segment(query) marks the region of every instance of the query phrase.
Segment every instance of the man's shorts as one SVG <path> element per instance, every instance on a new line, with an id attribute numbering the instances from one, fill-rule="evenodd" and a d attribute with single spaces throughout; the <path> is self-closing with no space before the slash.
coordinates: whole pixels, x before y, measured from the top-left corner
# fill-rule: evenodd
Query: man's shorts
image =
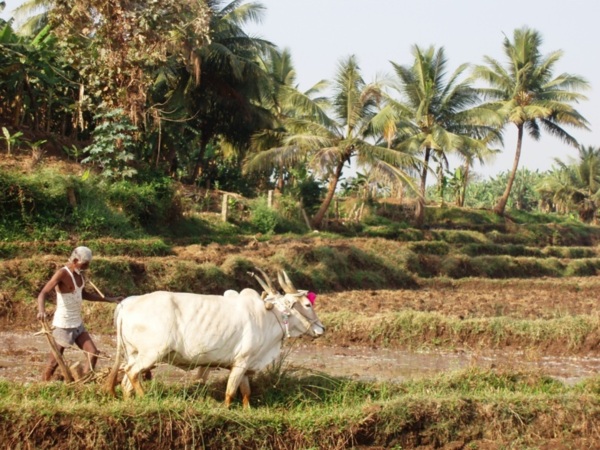
<path id="1" fill-rule="evenodd" d="M 58 328 L 58 327 L 53 330 L 53 334 L 54 338 L 59 345 L 63 347 L 68 347 L 73 345 L 78 337 L 83 333 L 87 331 L 84 325 L 82 323 L 79 327 L 73 328 Z"/>

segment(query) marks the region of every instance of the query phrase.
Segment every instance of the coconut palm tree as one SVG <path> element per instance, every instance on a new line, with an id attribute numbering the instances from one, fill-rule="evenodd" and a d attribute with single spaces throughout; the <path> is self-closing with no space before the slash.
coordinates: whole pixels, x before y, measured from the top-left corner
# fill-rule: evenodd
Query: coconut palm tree
<path id="1" fill-rule="evenodd" d="M 359 165 L 381 161 L 400 167 L 406 164 L 407 156 L 395 150 L 374 144 L 369 139 L 375 134 L 372 121 L 376 114 L 378 101 L 381 97 L 380 87 L 375 83 L 369 84 L 365 83 L 360 73 L 360 69 L 354 55 L 339 62 L 336 76 L 331 86 L 332 93 L 327 106 L 322 110 L 327 114 L 302 115 L 298 117 L 289 117 L 285 119 L 281 137 L 281 144 L 258 154 L 246 162 L 246 170 L 257 170 L 269 165 L 273 167 L 281 163 L 292 165 L 300 161 L 306 161 L 311 170 L 328 182 L 327 192 L 317 212 L 311 221 L 315 229 L 320 227 L 333 198 L 343 171 L 355 156 Z"/>
<path id="2" fill-rule="evenodd" d="M 270 111 L 273 116 L 275 128 L 281 127 L 288 118 L 294 117 L 299 118 L 309 115 L 325 117 L 322 107 L 326 104 L 326 99 L 319 94 L 328 86 L 327 80 L 321 80 L 306 91 L 300 91 L 296 80 L 296 72 L 289 49 L 280 50 L 272 46 L 259 62 L 262 68 L 269 76 L 266 85 L 262 87 L 261 105 Z"/>
<path id="3" fill-rule="evenodd" d="M 538 191 L 543 196 L 550 199 L 559 209 L 576 209 L 581 220 L 585 222 L 596 221 L 598 208 L 600 204 L 600 148 L 591 146 L 585 147 L 580 145 L 578 159 L 570 158 L 568 162 L 564 162 L 556 157 L 555 161 L 558 166 L 538 185 Z"/>
<path id="4" fill-rule="evenodd" d="M 505 67 L 498 61 L 488 56 L 484 57 L 486 64 L 474 67 L 473 76 L 488 83 L 489 87 L 478 90 L 490 102 L 486 105 L 505 116 L 506 123 L 514 124 L 517 129 L 517 142 L 512 169 L 504 192 L 493 210 L 503 216 L 519 164 L 525 130 L 535 141 L 540 138 L 542 129 L 554 136 L 571 145 L 577 146 L 577 140 L 562 127 L 567 125 L 579 128 L 587 129 L 587 120 L 571 105 L 587 98 L 578 92 L 589 88 L 588 83 L 579 76 L 566 73 L 554 77 L 554 67 L 564 52 L 555 51 L 546 56 L 541 54 L 542 37 L 537 31 L 525 27 L 514 30 L 512 42 L 507 36 L 504 40 L 503 49 L 508 61 Z"/>
<path id="5" fill-rule="evenodd" d="M 130 73 L 136 76 L 136 82 L 127 83 L 127 91 L 120 95 L 109 95 L 126 112 L 134 112 L 138 119 L 137 126 L 147 132 L 146 141 L 153 143 L 145 148 L 140 160 L 146 159 L 156 166 L 165 165 L 173 174 L 185 172 L 193 183 L 206 168 L 209 148 L 222 139 L 240 148 L 255 130 L 267 122 L 269 116 L 259 104 L 259 78 L 266 77 L 257 62 L 258 55 L 273 45 L 268 42 L 248 36 L 242 28 L 247 22 L 259 19 L 264 7 L 258 3 L 245 4 L 240 0 L 225 3 L 218 0 L 196 1 L 165 0 L 146 7 L 136 7 L 140 3 L 124 2 L 125 7 L 134 8 L 134 13 L 125 15 L 133 23 L 127 23 L 127 29 L 137 29 L 131 36 L 151 32 L 152 36 L 136 39 L 135 45 L 114 52 L 125 58 L 135 57 L 123 62 L 123 67 L 135 67 L 135 70 L 114 70 L 110 74 Z M 122 86 L 113 84 L 109 76 L 101 76 L 103 70 L 93 71 L 85 64 L 86 73 L 93 74 L 95 83 L 112 83 L 111 87 L 120 92 Z M 123 28 L 115 25 L 114 30 L 96 34 L 105 35 Z M 138 52 L 138 43 L 144 43 L 144 51 Z M 127 44 L 123 39 L 108 39 Z M 130 98 L 133 102 L 130 108 L 126 103 Z M 161 9 L 156 14 L 152 8 Z M 119 79 L 127 79 L 127 74 Z"/>
<path id="6" fill-rule="evenodd" d="M 323 89 L 327 87 L 327 82 L 323 80 L 317 83 L 306 91 L 300 91 L 296 81 L 296 71 L 293 64 L 292 57 L 288 49 L 280 50 L 273 48 L 260 60 L 261 67 L 270 76 L 265 79 L 266 83 L 261 87 L 261 95 L 260 104 L 272 114 L 272 123 L 270 127 L 261 130 L 253 135 L 250 149 L 255 167 L 262 166 L 270 172 L 272 164 L 272 157 L 278 158 L 277 169 L 277 190 L 283 191 L 285 180 L 293 166 L 278 157 L 278 151 L 283 145 L 286 136 L 285 125 L 287 120 L 314 117 L 326 118 L 326 116 L 322 108 L 325 104 L 326 98 L 319 96 Z M 303 166 L 306 161 L 297 161 L 298 165 Z M 271 153 L 268 149 L 274 149 Z"/>
<path id="7" fill-rule="evenodd" d="M 24 0 L 14 11 L 14 18 L 19 25 L 18 30 L 19 34 L 26 35 L 34 35 L 38 33 L 47 25 L 49 20 L 48 13 L 52 8 L 55 0 Z"/>
<path id="8" fill-rule="evenodd" d="M 477 107 L 479 96 L 468 80 L 458 80 L 466 68 L 466 63 L 460 66 L 446 79 L 447 61 L 443 47 L 437 50 L 433 47 L 423 50 L 417 46 L 413 46 L 414 62 L 408 67 L 392 62 L 396 77 L 391 89 L 399 94 L 399 99 L 388 96 L 388 109 L 392 112 L 389 117 L 395 121 L 394 147 L 404 152 L 422 155 L 422 161 L 417 168 L 420 176 L 419 194 L 415 214 L 415 222 L 419 227 L 424 219 L 425 194 L 430 162 L 432 158 L 447 166 L 447 158 L 451 151 L 460 154 L 471 163 L 476 159 L 485 160 L 491 152 L 487 145 L 500 137 L 495 126 L 500 124 L 499 116 L 489 110 Z"/>
<path id="9" fill-rule="evenodd" d="M 271 119 L 269 111 L 261 105 L 262 86 L 267 82 L 268 75 L 261 66 L 259 60 L 260 55 L 269 52 L 273 47 L 272 42 L 249 36 L 244 30 L 243 26 L 251 21 L 259 20 L 265 8 L 259 3 L 251 3 L 243 4 L 243 0 L 235 0 L 222 6 L 220 0 L 208 1 L 212 13 L 209 24 L 211 41 L 205 45 L 191 50 L 196 62 L 191 66 L 179 69 L 175 86 L 169 94 L 169 103 L 165 109 L 175 111 L 174 116 L 182 113 L 190 119 L 185 126 L 193 128 L 192 133 L 198 132 L 199 140 L 189 181 L 195 181 L 206 169 L 206 152 L 210 143 L 218 139 L 227 143 L 229 148 L 236 149 L 241 153 L 239 160 L 243 159 L 243 154 L 251 135 L 259 129 L 267 127 Z"/>

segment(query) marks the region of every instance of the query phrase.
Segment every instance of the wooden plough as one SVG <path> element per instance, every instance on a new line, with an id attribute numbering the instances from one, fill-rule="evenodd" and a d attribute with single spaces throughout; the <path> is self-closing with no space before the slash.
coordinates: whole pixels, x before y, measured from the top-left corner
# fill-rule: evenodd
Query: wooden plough
<path id="1" fill-rule="evenodd" d="M 75 381 L 70 369 L 66 363 L 62 355 L 59 350 L 55 340 L 52 334 L 52 331 L 45 318 L 41 320 L 42 330 L 35 335 L 44 334 L 50 347 L 52 353 L 54 357 L 58 363 L 59 367 L 63 374 L 65 382 L 70 383 Z"/>
<path id="2" fill-rule="evenodd" d="M 42 330 L 34 334 L 37 336 L 43 334 L 45 335 L 51 351 L 56 360 L 63 375 L 65 383 L 69 384 L 95 382 L 102 383 L 110 372 L 110 367 L 99 371 L 91 371 L 83 377 L 78 370 L 75 370 L 79 364 L 78 362 L 69 367 L 63 356 L 58 350 L 58 346 L 52 334 L 51 328 L 45 319 L 41 321 L 42 323 Z"/>

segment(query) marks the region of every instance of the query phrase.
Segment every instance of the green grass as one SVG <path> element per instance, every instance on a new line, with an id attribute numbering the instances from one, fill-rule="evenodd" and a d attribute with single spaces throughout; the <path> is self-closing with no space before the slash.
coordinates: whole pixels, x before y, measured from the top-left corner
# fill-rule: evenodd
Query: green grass
<path id="1" fill-rule="evenodd" d="M 370 383 L 330 377 L 314 372 L 294 372 L 262 373 L 253 380 L 253 409 L 245 410 L 236 402 L 231 409 L 223 408 L 218 392 L 223 388 L 222 382 L 200 389 L 187 385 L 153 383 L 144 398 L 126 401 L 105 396 L 96 385 L 69 387 L 58 383 L 23 385 L 0 381 L 0 413 L 3 419 L 0 429 L 0 437 L 5 444 L 13 446 L 46 446 L 53 441 L 77 448 L 84 439 L 89 448 L 138 448 L 150 445 L 154 448 L 192 447 L 199 448 L 346 448 L 350 446 L 386 446 L 390 448 L 413 448 L 412 440 L 446 443 L 459 440 L 466 444 L 493 440 L 515 449 L 550 441 L 558 436 L 568 443 L 595 436 L 593 422 L 598 419 L 600 403 L 597 395 L 600 382 L 596 377 L 571 387 L 533 372 L 508 372 L 470 368 L 424 379 L 395 383 Z"/>

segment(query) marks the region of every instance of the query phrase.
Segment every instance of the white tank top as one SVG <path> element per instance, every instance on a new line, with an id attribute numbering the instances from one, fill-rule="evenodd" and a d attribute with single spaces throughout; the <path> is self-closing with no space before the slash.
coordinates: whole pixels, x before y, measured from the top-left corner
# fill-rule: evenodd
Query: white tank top
<path id="1" fill-rule="evenodd" d="M 60 328 L 78 328 L 83 322 L 81 314 L 82 298 L 82 292 L 85 282 L 82 283 L 82 286 L 78 286 L 74 277 L 70 270 L 65 266 L 64 268 L 72 278 L 74 286 L 74 291 L 70 293 L 62 293 L 57 290 L 57 306 L 53 320 L 53 326 Z"/>

